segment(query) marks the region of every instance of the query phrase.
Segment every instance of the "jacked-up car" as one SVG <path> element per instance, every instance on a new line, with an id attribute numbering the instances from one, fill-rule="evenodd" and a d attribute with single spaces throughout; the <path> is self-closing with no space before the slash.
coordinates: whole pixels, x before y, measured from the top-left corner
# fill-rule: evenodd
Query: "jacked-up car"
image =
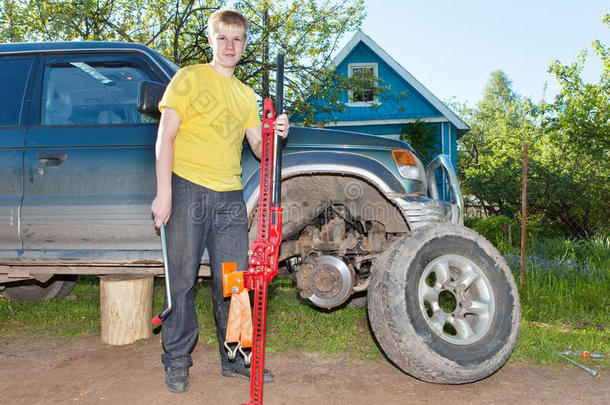
<path id="1" fill-rule="evenodd" d="M 280 254 L 282 273 L 295 277 L 302 296 L 321 308 L 334 308 L 349 300 L 352 295 L 368 293 L 368 308 L 372 329 L 388 357 L 408 373 L 426 381 L 456 383 L 478 380 L 493 373 L 506 361 L 516 342 L 520 319 L 518 294 L 510 271 L 498 251 L 481 236 L 462 226 L 462 197 L 449 157 L 440 155 L 426 168 L 406 142 L 348 132 L 294 127 L 283 150 L 282 173 L 283 239 Z M 5 99 L 0 112 L 0 287 L 6 298 L 32 300 L 67 296 L 79 274 L 163 274 L 159 238 L 151 218 L 150 205 L 155 193 L 154 150 L 158 120 L 157 101 L 178 67 L 155 51 L 139 44 L 83 42 L 75 43 L 0 44 L 0 83 Z M 244 196 L 249 211 L 250 236 L 255 237 L 259 164 L 245 142 L 242 157 Z M 204 254 L 200 275 L 210 275 Z"/>

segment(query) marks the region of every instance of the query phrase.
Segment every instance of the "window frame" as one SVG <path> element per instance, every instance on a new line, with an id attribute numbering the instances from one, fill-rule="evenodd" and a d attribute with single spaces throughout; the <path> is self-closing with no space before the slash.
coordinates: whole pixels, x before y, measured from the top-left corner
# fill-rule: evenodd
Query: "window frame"
<path id="1" fill-rule="evenodd" d="M 32 111 L 31 123 L 33 127 L 43 127 L 47 128 L 66 127 L 114 126 L 123 126 L 152 125 L 156 123 L 147 124 L 143 123 L 114 123 L 104 124 L 96 123 L 57 125 L 51 125 L 43 124 L 42 120 L 43 110 L 43 92 L 46 78 L 47 68 L 56 65 L 68 64 L 72 62 L 97 63 L 127 63 L 142 70 L 149 78 L 148 80 L 161 82 L 164 76 L 157 66 L 149 62 L 147 58 L 140 55 L 129 52 L 117 51 L 111 52 L 106 51 L 102 52 L 75 52 L 71 51 L 67 52 L 50 53 L 43 56 L 40 61 L 40 66 L 37 72 L 36 85 L 34 97 L 36 104 Z"/>
<path id="2" fill-rule="evenodd" d="M 29 61 L 29 65 L 28 70 L 25 75 L 25 79 L 22 96 L 18 101 L 17 110 L 17 122 L 12 124 L 0 124 L 0 128 L 20 128 L 28 125 L 29 117 L 29 112 L 31 101 L 31 96 L 33 85 L 33 77 L 36 69 L 37 61 L 36 55 L 15 55 L 8 54 L 4 55 L 0 55 L 0 61 L 7 61 L 22 60 Z"/>
<path id="3" fill-rule="evenodd" d="M 374 96 L 371 101 L 353 101 L 354 91 L 350 89 L 348 91 L 348 99 L 347 106 L 352 107 L 368 107 L 380 105 L 379 99 L 379 95 Z M 348 78 L 352 78 L 354 69 L 365 69 L 370 68 L 373 70 L 373 74 L 375 78 L 379 79 L 378 68 L 378 64 L 373 62 L 367 63 L 348 63 Z"/>

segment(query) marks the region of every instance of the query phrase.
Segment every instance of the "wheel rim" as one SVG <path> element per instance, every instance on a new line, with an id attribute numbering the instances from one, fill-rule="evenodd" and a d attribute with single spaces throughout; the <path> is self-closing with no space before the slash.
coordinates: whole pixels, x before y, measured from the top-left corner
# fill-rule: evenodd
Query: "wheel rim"
<path id="1" fill-rule="evenodd" d="M 481 268 L 465 257 L 457 255 L 445 255 L 436 258 L 426 266 L 419 281 L 418 292 L 418 302 L 424 318 L 434 333 L 447 342 L 458 345 L 469 345 L 481 339 L 489 330 L 493 321 L 495 310 L 495 301 L 491 283 Z"/>

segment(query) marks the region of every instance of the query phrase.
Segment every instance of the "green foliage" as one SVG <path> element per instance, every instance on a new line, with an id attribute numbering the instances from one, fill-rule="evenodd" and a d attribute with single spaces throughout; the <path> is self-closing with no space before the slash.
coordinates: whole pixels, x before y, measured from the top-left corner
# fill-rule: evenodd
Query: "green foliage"
<path id="1" fill-rule="evenodd" d="M 542 257 L 548 259 L 556 259 L 562 263 L 572 262 L 578 264 L 581 268 L 603 270 L 610 271 L 610 236 L 596 235 L 588 240 L 576 239 L 550 238 L 541 239 L 534 244 L 530 250 L 529 254 L 538 257 Z"/>
<path id="2" fill-rule="evenodd" d="M 522 186 L 523 144 L 528 143 L 528 215 L 539 221 L 538 228 L 546 235 L 563 235 L 587 238 L 599 233 L 608 233 L 608 219 L 610 215 L 610 136 L 610 49 L 596 40 L 592 45 L 605 66 L 598 84 L 586 83 L 580 78 L 587 53 L 582 53 L 578 61 L 571 65 L 563 65 L 558 61 L 553 62 L 549 70 L 556 75 L 562 89 L 553 104 L 537 104 L 514 93 L 509 80 L 502 71 L 493 72 L 482 100 L 474 110 L 464 109 L 464 116 L 472 129 L 459 140 L 458 173 L 466 196 L 474 196 L 471 201 L 488 215 L 499 214 L 512 218 L 521 211 Z"/>
<path id="3" fill-rule="evenodd" d="M 156 1 L 146 0 L 35 0 L 22 1 L 5 0 L 6 7 L 1 17 L 2 21 L 8 21 L 0 29 L 0 38 L 4 41 L 66 41 L 77 40 L 81 41 L 94 40 L 136 42 L 148 45 L 169 57 L 178 64 L 183 65 L 207 60 L 209 56 L 206 49 L 207 40 L 205 34 L 207 19 L 211 12 L 225 5 L 226 1 L 198 0 L 186 0 L 176 1 L 160 0 Z"/>
<path id="4" fill-rule="evenodd" d="M 513 217 L 509 217 L 502 215 L 494 215 L 478 218 L 465 218 L 465 225 L 479 233 L 489 240 L 499 249 L 504 252 L 519 251 L 521 244 L 521 236 L 522 230 L 520 213 L 516 213 Z M 553 239 L 557 232 L 554 226 L 547 221 L 541 214 L 532 214 L 527 217 L 526 238 L 526 247 L 539 246 L 539 240 L 558 240 L 563 241 L 571 239 Z"/>
<path id="5" fill-rule="evenodd" d="M 558 61 L 554 61 L 549 68 L 559 82 L 561 90 L 553 104 L 542 106 L 542 110 L 548 113 L 543 123 L 546 127 L 547 141 L 554 148 L 545 150 L 542 156 L 546 162 L 552 162 L 559 167 L 541 173 L 553 187 L 556 195 L 548 197 L 560 199 L 562 203 L 551 215 L 557 218 L 577 231 L 577 235 L 587 237 L 596 232 L 608 232 L 608 219 L 610 215 L 610 168 L 608 164 L 610 157 L 610 48 L 598 40 L 593 42 L 592 47 L 604 66 L 598 83 L 585 83 L 581 76 L 588 52 L 583 51 L 576 62 L 570 65 L 563 65 Z M 609 18 L 607 14 L 603 20 L 610 27 Z"/>
<path id="6" fill-rule="evenodd" d="M 522 320 L 520 337 L 513 357 L 545 363 L 561 362 L 556 352 L 568 350 L 578 351 L 583 350 L 607 354 L 610 350 L 610 341 L 604 337 L 610 332 L 610 299 L 607 293 L 607 288 L 610 283 L 610 239 L 597 237 L 589 241 L 558 239 L 541 239 L 528 249 L 526 261 L 525 286 L 519 290 L 522 308 Z M 520 258 L 518 254 L 509 253 L 504 255 L 517 278 L 520 271 Z M 610 366 L 610 361 L 606 360 L 594 362 L 595 366 Z"/>
<path id="7" fill-rule="evenodd" d="M 535 146 L 541 135 L 535 124 L 535 119 L 532 115 L 529 101 L 523 100 L 513 92 L 510 81 L 503 72 L 497 71 L 492 73 L 486 89 L 484 98 L 467 117 L 471 130 L 460 139 L 460 155 L 458 172 L 466 195 L 474 195 L 479 202 L 480 208 L 485 210 L 488 214 L 500 214 L 511 217 L 520 210 L 522 146 L 524 142 Z"/>
<path id="8" fill-rule="evenodd" d="M 338 119 L 338 113 L 345 112 L 345 101 L 352 102 L 366 102 L 373 108 L 379 108 L 382 98 L 384 104 L 390 105 L 400 111 L 405 110 L 402 102 L 407 96 L 406 92 L 395 92 L 388 86 L 383 85 L 384 81 L 382 78 L 375 76 L 372 70 L 364 70 L 349 77 L 337 72 L 333 66 L 329 66 L 324 72 L 324 80 L 312 83 L 310 91 L 304 94 L 304 98 L 297 99 L 290 109 L 297 114 L 296 119 L 308 127 L 318 124 L 324 124 Z"/>
<path id="9" fill-rule="evenodd" d="M 510 251 L 519 246 L 520 246 L 521 232 L 520 222 L 503 215 L 494 215 L 488 217 L 465 221 L 465 225 L 482 235 L 502 251 Z"/>
<path id="10" fill-rule="evenodd" d="M 554 238 L 540 240 L 528 249 L 526 255 L 526 268 L 524 288 L 520 292 L 523 307 L 522 314 L 525 319 L 534 322 L 558 323 L 573 329 L 582 329 L 591 327 L 602 330 L 610 328 L 610 299 L 606 291 L 610 281 L 610 246 L 600 245 L 598 241 L 578 241 Z M 516 276 L 519 272 L 520 266 L 520 255 L 508 252 L 505 256 Z"/>
<path id="11" fill-rule="evenodd" d="M 275 54 L 285 53 L 286 76 L 285 101 L 290 114 L 297 110 L 304 116 L 312 116 L 314 106 L 306 101 L 313 90 L 327 95 L 326 85 L 333 72 L 330 68 L 331 56 L 337 49 L 339 41 L 344 34 L 358 29 L 365 18 L 365 0 L 327 1 L 321 3 L 310 0 L 241 0 L 229 2 L 222 0 L 102 0 L 4 0 L 4 8 L 0 13 L 0 40 L 4 42 L 27 41 L 92 40 L 136 42 L 147 45 L 163 54 L 180 66 L 210 62 L 212 55 L 207 43 L 207 19 L 212 12 L 221 7 L 234 7 L 242 12 L 250 24 L 248 46 L 236 72 L 237 77 L 249 85 L 262 97 L 269 97 L 275 84 L 269 77 L 275 68 Z M 329 95 L 335 107 L 338 98 Z"/>
<path id="12" fill-rule="evenodd" d="M 328 86 L 333 76 L 333 70 L 330 65 L 332 61 L 332 56 L 338 48 L 338 42 L 344 34 L 358 29 L 366 16 L 364 0 L 335 1 L 331 0 L 322 3 L 310 0 L 282 0 L 278 1 L 258 0 L 235 1 L 234 7 L 242 12 L 250 24 L 248 46 L 236 73 L 239 78 L 250 86 L 263 98 L 275 93 L 275 81 L 266 77 L 275 70 L 275 54 L 285 53 L 285 103 L 288 113 L 292 114 L 298 111 L 303 116 L 312 117 L 316 107 L 307 101 L 312 93 L 328 95 L 330 104 L 336 107 L 338 99 L 338 90 Z"/>
<path id="13" fill-rule="evenodd" d="M 400 139 L 407 142 L 416 150 L 424 165 L 429 164 L 437 152 L 436 151 L 438 135 L 437 130 L 431 127 L 423 121 L 418 119 L 415 122 L 407 124 L 401 129 Z"/>
<path id="14" fill-rule="evenodd" d="M 4 0 L 2 3 L 2 8 L 0 11 L 0 42 L 18 42 L 23 40 L 27 27 L 20 23 L 25 16 L 25 11 L 20 1 L 10 0 Z"/>
<path id="15" fill-rule="evenodd" d="M 565 139 L 578 150 L 584 152 L 595 159 L 608 159 L 610 148 L 610 92 L 610 47 L 604 45 L 597 39 L 592 45 L 596 54 L 600 57 L 603 67 L 599 83 L 585 83 L 581 77 L 588 51 L 583 51 L 576 62 L 570 65 L 563 65 L 556 59 L 551 65 L 548 71 L 554 74 L 561 86 L 561 90 L 551 108 L 558 114 L 551 121 L 559 133 L 556 135 Z"/>

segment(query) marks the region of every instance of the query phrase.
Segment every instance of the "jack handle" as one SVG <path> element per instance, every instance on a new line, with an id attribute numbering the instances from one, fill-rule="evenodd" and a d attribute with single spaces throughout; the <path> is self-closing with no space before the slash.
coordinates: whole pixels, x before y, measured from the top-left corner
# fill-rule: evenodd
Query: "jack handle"
<path id="1" fill-rule="evenodd" d="M 166 236 L 165 224 L 162 224 L 160 229 L 162 245 L 162 249 L 164 268 L 165 281 L 166 295 L 166 306 L 163 311 L 162 311 L 153 318 L 152 323 L 156 326 L 162 323 L 163 320 L 168 316 L 172 309 L 172 302 L 171 298 L 170 285 L 168 263 L 167 247 Z"/>

